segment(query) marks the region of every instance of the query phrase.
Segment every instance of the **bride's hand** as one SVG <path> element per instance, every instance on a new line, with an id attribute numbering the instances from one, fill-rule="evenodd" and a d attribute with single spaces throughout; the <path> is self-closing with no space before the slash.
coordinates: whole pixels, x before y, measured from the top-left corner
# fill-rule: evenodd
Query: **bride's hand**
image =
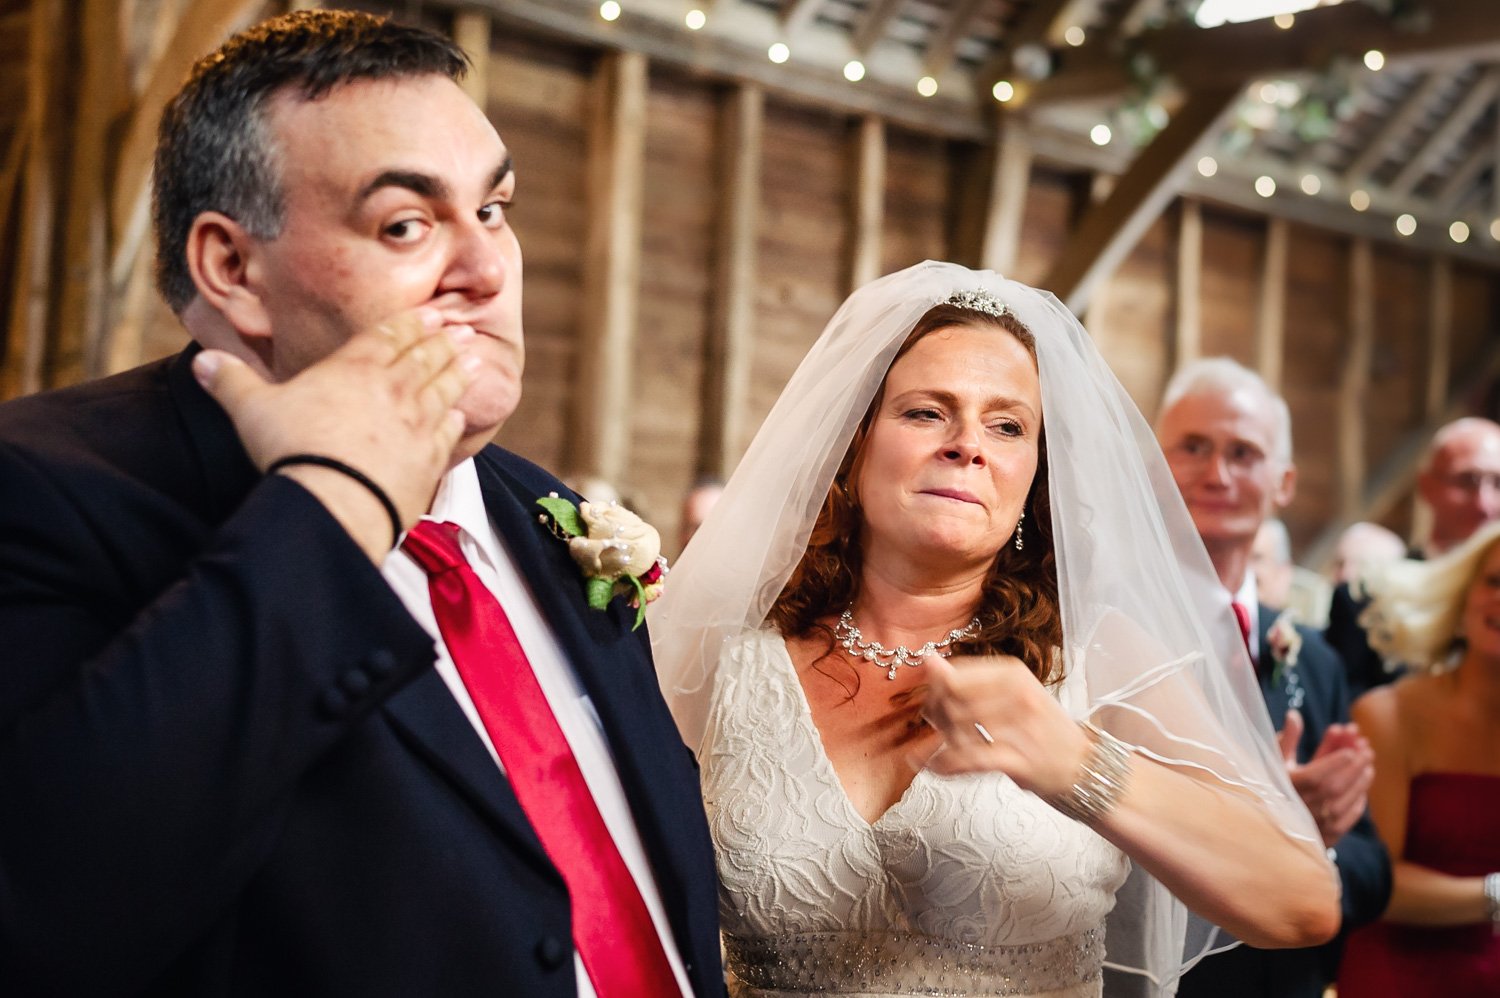
<path id="1" fill-rule="evenodd" d="M 926 762 L 926 767 L 942 775 L 973 772 L 1004 772 L 1023 788 L 1046 798 L 1061 796 L 1073 786 L 1091 747 L 1087 736 L 1020 660 L 1012 656 L 956 657 L 950 662 L 933 653 L 924 661 L 928 682 L 923 708 L 924 717 L 944 737 L 943 745 Z"/>

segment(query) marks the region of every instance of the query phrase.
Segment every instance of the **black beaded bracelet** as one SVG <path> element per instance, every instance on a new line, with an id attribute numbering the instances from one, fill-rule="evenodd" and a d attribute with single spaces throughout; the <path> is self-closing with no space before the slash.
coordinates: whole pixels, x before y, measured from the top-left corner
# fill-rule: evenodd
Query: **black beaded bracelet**
<path id="1" fill-rule="evenodd" d="M 298 453 L 284 456 L 272 462 L 266 470 L 267 476 L 287 467 L 297 465 L 309 465 L 331 469 L 345 475 L 365 487 L 377 500 L 388 515 L 393 533 L 391 547 L 395 547 L 399 542 L 402 531 L 401 519 L 396 506 L 387 493 L 367 475 L 344 462 L 328 456 L 306 453 Z"/>

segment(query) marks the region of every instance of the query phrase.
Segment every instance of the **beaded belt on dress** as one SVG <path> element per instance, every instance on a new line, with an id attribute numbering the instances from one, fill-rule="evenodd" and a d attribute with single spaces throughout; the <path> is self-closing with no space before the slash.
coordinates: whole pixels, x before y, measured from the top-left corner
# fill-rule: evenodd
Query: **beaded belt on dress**
<path id="1" fill-rule="evenodd" d="M 1104 952 L 1102 929 L 1093 929 L 1040 943 L 1004 946 L 985 946 L 902 932 L 807 932 L 768 937 L 724 936 L 729 970 L 747 986 L 765 990 L 928 995 L 1022 995 L 1073 987 L 1095 980 L 1101 975 Z"/>

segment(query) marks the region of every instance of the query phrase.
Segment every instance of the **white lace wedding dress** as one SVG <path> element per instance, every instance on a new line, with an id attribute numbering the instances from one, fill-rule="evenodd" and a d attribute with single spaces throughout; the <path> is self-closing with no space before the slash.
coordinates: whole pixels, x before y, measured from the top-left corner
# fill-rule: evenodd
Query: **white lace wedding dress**
<path id="1" fill-rule="evenodd" d="M 716 849 L 731 995 L 762 998 L 831 993 L 877 998 L 890 995 L 1019 995 L 1037 998 L 1100 996 L 1105 918 L 1130 867 L 1122 852 L 1084 826 L 1065 818 L 1002 775 L 939 778 L 923 770 L 900 800 L 871 825 L 853 808 L 827 756 L 784 643 L 773 631 L 746 634 L 729 653 L 737 661 L 719 671 L 700 757 L 705 800 Z"/>

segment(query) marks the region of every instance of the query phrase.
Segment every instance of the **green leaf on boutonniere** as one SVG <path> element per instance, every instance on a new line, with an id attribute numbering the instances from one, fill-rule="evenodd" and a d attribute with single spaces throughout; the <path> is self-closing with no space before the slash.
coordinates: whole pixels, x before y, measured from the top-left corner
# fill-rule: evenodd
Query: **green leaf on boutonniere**
<path id="1" fill-rule="evenodd" d="M 557 497 L 545 497 L 537 500 L 536 504 L 549 514 L 555 527 L 568 537 L 582 536 L 585 532 L 579 514 L 578 508 L 569 500 Z"/>
<path id="2" fill-rule="evenodd" d="M 605 610 L 612 598 L 614 587 L 614 580 L 598 577 L 587 578 L 585 585 L 588 605 L 592 608 L 598 610 Z"/>
<path id="3" fill-rule="evenodd" d="M 632 626 L 632 631 L 638 629 L 644 621 L 645 609 L 647 602 L 644 586 L 638 577 L 631 575 L 625 575 L 621 581 L 628 581 L 635 591 L 634 603 L 637 610 L 635 622 Z"/>

